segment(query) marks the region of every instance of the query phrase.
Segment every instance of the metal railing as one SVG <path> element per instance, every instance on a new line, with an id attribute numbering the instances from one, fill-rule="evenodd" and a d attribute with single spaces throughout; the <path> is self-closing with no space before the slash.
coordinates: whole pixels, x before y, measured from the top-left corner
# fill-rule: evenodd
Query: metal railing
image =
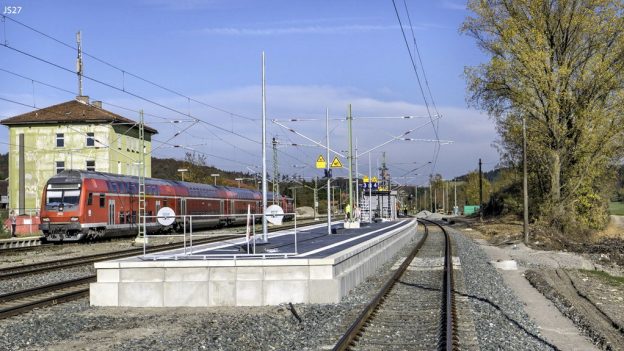
<path id="1" fill-rule="evenodd" d="M 180 233 L 176 234 L 151 234 L 148 227 L 143 244 L 144 253 L 141 259 L 148 260 L 197 260 L 220 259 L 248 259 L 287 258 L 298 253 L 297 213 L 285 213 L 283 214 L 231 214 L 226 216 L 220 215 L 186 215 L 164 216 L 146 216 L 146 226 L 160 225 L 159 220 L 167 221 L 174 218 L 174 225 Z M 146 254 L 146 249 L 150 238 L 177 237 L 183 237 L 183 247 L 180 252 L 170 253 Z M 288 228 L 264 237 L 264 233 L 258 233 L 256 227 L 263 228 L 256 223 L 261 223 L 263 216 L 274 218 L 292 216 L 294 224 L 294 228 Z M 283 235 L 293 235 L 294 251 L 284 252 L 269 252 L 270 248 L 264 248 L 265 252 L 258 252 L 257 243 L 266 244 L 269 237 L 285 236 Z M 240 236 L 240 238 L 222 241 L 222 245 L 214 247 L 202 247 L 199 252 L 195 242 L 198 238 L 213 237 L 220 235 Z M 242 234 L 234 233 L 230 231 L 215 231 L 213 227 L 217 227 L 225 221 L 233 221 L 239 223 L 246 223 L 246 232 Z M 228 254 L 220 253 L 208 253 L 227 247 L 237 247 L 246 247 L 246 252 Z M 210 233 L 201 233 L 206 229 L 210 229 Z"/>

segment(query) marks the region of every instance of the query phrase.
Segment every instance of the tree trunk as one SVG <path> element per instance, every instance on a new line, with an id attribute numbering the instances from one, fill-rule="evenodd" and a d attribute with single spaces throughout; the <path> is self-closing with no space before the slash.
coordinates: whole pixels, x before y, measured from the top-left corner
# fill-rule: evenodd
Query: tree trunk
<path id="1" fill-rule="evenodd" d="M 559 152 L 558 150 L 552 150 L 551 153 L 550 178 L 551 181 L 550 198 L 552 202 L 556 207 L 560 207 L 561 191 L 560 179 L 561 175 L 561 164 Z"/>

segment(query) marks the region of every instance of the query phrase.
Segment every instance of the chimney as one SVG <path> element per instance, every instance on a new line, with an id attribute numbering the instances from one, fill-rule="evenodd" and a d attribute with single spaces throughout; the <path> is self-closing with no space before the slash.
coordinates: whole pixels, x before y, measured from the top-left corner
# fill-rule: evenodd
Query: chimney
<path id="1" fill-rule="evenodd" d="M 102 101 L 92 101 L 91 105 L 97 108 L 102 109 Z"/>
<path id="2" fill-rule="evenodd" d="M 77 97 L 76 95 L 76 100 L 84 104 L 89 104 L 89 96 L 78 95 Z"/>

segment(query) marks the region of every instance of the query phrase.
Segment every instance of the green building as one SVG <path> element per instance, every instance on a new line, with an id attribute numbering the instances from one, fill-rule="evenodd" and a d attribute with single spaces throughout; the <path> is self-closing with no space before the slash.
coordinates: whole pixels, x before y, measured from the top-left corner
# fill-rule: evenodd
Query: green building
<path id="1" fill-rule="evenodd" d="M 5 119 L 0 122 L 9 128 L 9 208 L 15 209 L 21 214 L 32 213 L 40 208 L 42 190 L 50 177 L 66 169 L 81 169 L 129 175 L 139 175 L 141 155 L 138 122 L 129 119 L 103 109 L 100 101 L 90 102 L 88 96 L 78 96 L 76 100 L 66 102 Z M 145 177 L 151 177 L 151 136 L 157 133 L 155 129 L 145 126 Z"/>

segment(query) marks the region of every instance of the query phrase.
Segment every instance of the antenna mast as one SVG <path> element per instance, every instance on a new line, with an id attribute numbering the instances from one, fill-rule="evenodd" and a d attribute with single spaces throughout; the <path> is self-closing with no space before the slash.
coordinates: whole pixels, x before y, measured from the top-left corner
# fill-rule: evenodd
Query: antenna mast
<path id="1" fill-rule="evenodd" d="M 82 84 L 83 74 L 82 50 L 81 45 L 81 33 L 79 30 L 76 35 L 77 47 L 78 52 L 77 57 L 76 70 L 78 77 L 78 96 L 82 96 L 83 94 Z"/>

